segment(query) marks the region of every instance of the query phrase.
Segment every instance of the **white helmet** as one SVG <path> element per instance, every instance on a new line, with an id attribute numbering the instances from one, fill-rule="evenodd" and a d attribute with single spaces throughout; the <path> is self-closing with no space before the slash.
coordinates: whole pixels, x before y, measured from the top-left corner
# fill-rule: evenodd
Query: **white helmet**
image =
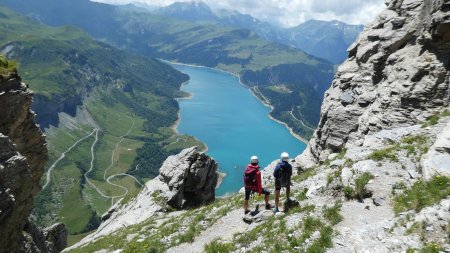
<path id="1" fill-rule="evenodd" d="M 250 163 L 258 163 L 258 157 L 256 156 L 252 156 L 250 159 Z"/>
<path id="2" fill-rule="evenodd" d="M 289 161 L 289 154 L 286 152 L 282 152 L 280 156 L 282 161 Z"/>

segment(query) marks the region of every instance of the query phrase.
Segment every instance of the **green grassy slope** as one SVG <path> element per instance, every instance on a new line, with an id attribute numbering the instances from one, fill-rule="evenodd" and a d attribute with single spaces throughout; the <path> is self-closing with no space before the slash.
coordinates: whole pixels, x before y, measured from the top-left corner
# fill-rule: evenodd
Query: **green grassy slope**
<path id="1" fill-rule="evenodd" d="M 2 0 L 2 2 L 28 15 L 37 17 L 44 22 L 53 25 L 71 24 L 80 27 L 98 39 L 115 45 L 122 48 L 152 57 L 158 57 L 169 60 L 220 68 L 240 75 L 244 83 L 250 86 L 257 86 L 262 94 L 275 108 L 272 116 L 285 122 L 300 134 L 307 138 L 312 135 L 313 129 L 319 120 L 320 106 L 323 97 L 323 92 L 330 86 L 334 71 L 332 64 L 306 54 L 299 50 L 263 40 L 254 33 L 247 30 L 222 27 L 204 24 L 197 24 L 134 10 L 130 8 L 115 7 L 91 2 L 87 0 L 42 0 L 38 2 L 33 0 Z M 268 86 L 273 86 L 278 89 L 283 86 L 287 86 L 294 96 L 286 100 L 286 94 L 269 92 Z M 74 11 L 78 16 L 74 17 Z"/>
<path id="2" fill-rule="evenodd" d="M 48 186 L 37 196 L 34 217 L 42 226 L 58 221 L 66 223 L 70 234 L 80 234 L 95 228 L 99 221 L 99 216 L 109 208 L 118 199 L 134 193 L 141 187 L 140 183 L 154 175 L 166 157 L 184 148 L 199 143 L 188 136 L 177 136 L 170 127 L 177 120 L 178 106 L 175 98 L 184 95 L 179 90 L 181 83 L 187 80 L 187 76 L 160 62 L 118 50 L 108 45 L 94 40 L 77 28 L 67 27 L 52 28 L 35 22 L 0 6 L 0 51 L 8 57 L 17 60 L 19 74 L 35 93 L 33 108 L 39 115 L 37 119 L 41 126 L 45 126 L 49 151 L 49 160 L 46 166 L 48 171 L 54 164 Z M 0 57 L 1 70 L 15 68 L 14 64 L 8 63 Z M 111 184 L 106 182 L 107 177 L 122 173 L 135 174 L 138 181 L 129 176 L 119 175 L 110 178 Z M 150 152 L 148 147 L 157 147 L 159 154 Z M 177 147 L 172 143 L 174 138 L 182 140 Z M 135 170 L 137 157 L 139 157 L 139 171 Z M 42 186 L 48 181 L 43 177 Z M 66 113 L 58 116 L 61 111 Z"/>

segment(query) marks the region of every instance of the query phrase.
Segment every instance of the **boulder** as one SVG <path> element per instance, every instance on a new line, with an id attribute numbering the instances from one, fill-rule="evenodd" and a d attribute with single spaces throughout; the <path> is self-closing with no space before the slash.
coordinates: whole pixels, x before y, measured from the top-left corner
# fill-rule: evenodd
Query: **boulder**
<path id="1" fill-rule="evenodd" d="M 215 160 L 203 153 L 197 153 L 197 147 L 194 147 L 183 150 L 177 155 L 168 157 L 160 169 L 160 174 L 159 178 L 169 187 L 169 192 L 165 193 L 168 200 L 168 204 L 174 208 L 179 209 L 189 207 L 193 207 L 208 203 L 215 199 L 215 190 L 219 176 L 217 172 L 218 165 Z"/>

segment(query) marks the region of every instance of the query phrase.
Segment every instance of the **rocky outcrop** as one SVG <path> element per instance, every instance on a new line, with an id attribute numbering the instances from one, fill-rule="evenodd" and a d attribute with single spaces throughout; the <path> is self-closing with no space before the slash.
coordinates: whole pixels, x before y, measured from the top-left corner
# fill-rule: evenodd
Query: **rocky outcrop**
<path id="1" fill-rule="evenodd" d="M 43 173 L 43 166 L 47 159 L 47 151 L 44 138 L 38 127 L 34 123 L 33 119 L 34 115 L 30 110 L 32 98 L 32 94 L 22 82 L 15 72 L 5 76 L 1 76 L 0 83 L 0 115 L 2 115 L 0 122 L 0 200 L 1 205 L 0 216 L 0 248 L 2 251 L 17 252 L 21 247 L 23 239 L 22 236 L 22 231 L 32 210 L 33 198 L 39 190 L 39 180 Z"/>
<path id="2" fill-rule="evenodd" d="M 170 191 L 164 194 L 168 198 L 168 203 L 172 208 L 181 209 L 187 207 L 193 207 L 208 203 L 215 199 L 215 190 L 218 180 L 217 168 L 218 166 L 214 160 L 203 153 L 196 152 L 197 147 L 183 150 L 179 155 L 168 157 L 160 169 L 160 179 L 168 186 Z"/>
<path id="3" fill-rule="evenodd" d="M 127 203 L 120 203 L 115 205 L 107 212 L 102 217 L 103 222 L 95 233 L 89 235 L 69 249 L 79 247 L 118 230 L 127 227 L 143 222 L 151 217 L 166 213 L 170 209 L 180 209 L 194 207 L 208 203 L 215 199 L 215 189 L 218 182 L 219 174 L 217 171 L 218 165 L 211 157 L 197 151 L 197 147 L 193 147 L 182 150 L 179 154 L 168 157 L 165 161 L 160 169 L 160 175 L 154 179 L 147 182 L 143 190 L 134 198 Z"/>
<path id="4" fill-rule="evenodd" d="M 450 14 L 447 1 L 439 0 L 404 0 L 385 1 L 388 6 L 371 25 L 367 26 L 358 41 L 349 48 L 349 59 L 340 66 L 330 89 L 326 92 L 321 111 L 321 120 L 306 152 L 297 160 L 304 166 L 309 167 L 316 162 L 326 160 L 331 153 L 336 153 L 347 144 L 362 145 L 361 140 L 365 135 L 385 129 L 412 125 L 425 119 L 449 106 L 449 64 L 448 59 L 450 51 Z"/>
<path id="5" fill-rule="evenodd" d="M 57 95 L 55 95 L 51 98 L 41 95 L 36 95 L 33 100 L 32 108 L 37 114 L 36 120 L 39 124 L 40 128 L 43 130 L 52 126 L 58 127 L 59 123 L 59 113 L 64 112 L 73 117 L 77 116 L 76 115 L 77 109 L 82 103 L 82 95 L 74 95 L 70 97 L 64 97 Z"/>
<path id="6" fill-rule="evenodd" d="M 14 71 L 5 75 L 0 75 L 0 132 L 0 248 L 0 252 L 60 252 L 66 245 L 65 226 L 61 224 L 42 232 L 30 222 L 29 224 L 28 218 L 32 210 L 34 196 L 40 191 L 39 182 L 43 172 L 44 165 L 47 160 L 47 150 L 44 136 L 34 122 L 34 114 L 31 110 L 32 93 Z"/>
<path id="7" fill-rule="evenodd" d="M 53 253 L 60 252 L 67 247 L 67 237 L 68 233 L 66 228 L 63 223 L 58 223 L 51 226 L 42 230 L 30 222 L 25 228 L 24 233 L 26 239 L 23 247 L 23 251 L 28 252 L 43 252 Z"/>

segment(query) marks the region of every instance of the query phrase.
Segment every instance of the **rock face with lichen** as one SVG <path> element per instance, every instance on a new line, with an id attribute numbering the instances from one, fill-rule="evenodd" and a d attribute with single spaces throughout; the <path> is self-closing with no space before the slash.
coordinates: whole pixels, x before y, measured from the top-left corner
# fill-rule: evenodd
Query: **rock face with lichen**
<path id="1" fill-rule="evenodd" d="M 310 141 L 308 150 L 302 155 L 303 164 L 308 166 L 308 162 L 325 161 L 331 153 L 336 153 L 348 143 L 360 145 L 363 136 L 385 129 L 414 125 L 449 106 L 449 64 L 450 42 L 450 3 L 442 0 L 393 0 L 386 1 L 387 7 L 372 24 L 367 26 L 358 39 L 349 49 L 349 59 L 340 66 L 330 89 L 326 92 L 321 111 L 321 120 L 313 137 Z"/>
<path id="2" fill-rule="evenodd" d="M 0 76 L 0 122 L 0 240 L 0 252 L 18 252 L 22 251 L 29 252 L 59 252 L 66 246 L 66 232 L 63 224 L 56 225 L 57 236 L 48 236 L 53 229 L 49 228 L 47 232 L 42 232 L 27 220 L 32 210 L 33 198 L 40 191 L 39 183 L 47 157 L 47 149 L 44 136 L 34 121 L 34 114 L 30 109 L 32 101 L 32 93 L 22 81 L 14 70 Z M 43 243 L 38 243 L 39 239 Z"/>

